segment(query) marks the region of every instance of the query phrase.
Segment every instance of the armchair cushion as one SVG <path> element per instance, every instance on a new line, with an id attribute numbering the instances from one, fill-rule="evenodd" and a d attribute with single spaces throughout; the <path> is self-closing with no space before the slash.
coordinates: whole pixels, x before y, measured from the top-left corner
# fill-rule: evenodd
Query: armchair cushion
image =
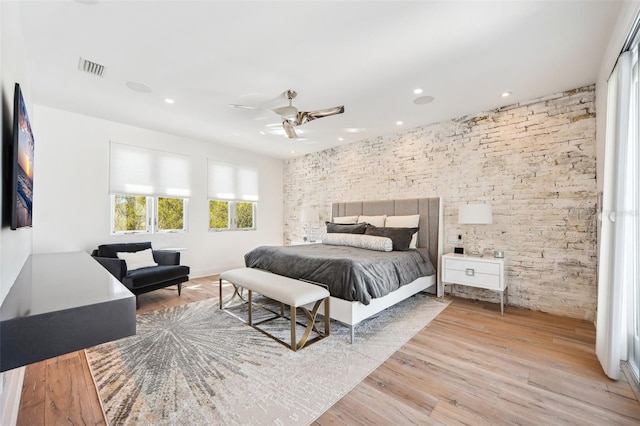
<path id="1" fill-rule="evenodd" d="M 188 276 L 189 272 L 189 267 L 184 265 L 160 265 L 158 266 L 138 269 L 133 271 L 129 271 L 126 276 L 122 279 L 122 283 L 130 289 L 137 289 L 162 282 L 172 281 L 173 280 Z"/>

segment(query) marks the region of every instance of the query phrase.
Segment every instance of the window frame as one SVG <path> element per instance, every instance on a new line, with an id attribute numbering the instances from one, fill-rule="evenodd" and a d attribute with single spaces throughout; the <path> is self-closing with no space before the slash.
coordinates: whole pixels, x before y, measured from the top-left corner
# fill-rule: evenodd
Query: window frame
<path id="1" fill-rule="evenodd" d="M 162 234 L 181 233 L 188 233 L 188 203 L 189 199 L 181 197 L 161 196 L 157 196 L 148 198 L 153 198 L 153 215 L 152 219 L 154 223 L 153 229 L 154 233 Z M 178 199 L 182 200 L 183 204 L 183 229 L 173 229 L 159 230 L 159 202 L 160 198 L 174 199 Z"/>
<path id="2" fill-rule="evenodd" d="M 143 234 L 152 234 L 150 219 L 151 215 L 150 208 L 151 210 L 150 199 L 151 197 L 144 195 L 120 194 L 110 194 L 110 230 L 111 235 Z M 146 218 L 145 216 L 146 230 L 118 231 L 115 229 L 116 211 L 116 196 L 125 197 L 144 197 L 146 201 Z"/>
<path id="3" fill-rule="evenodd" d="M 188 232 L 188 202 L 189 198 L 165 196 L 157 196 L 126 194 L 110 194 L 110 235 L 131 235 L 136 234 L 140 235 L 149 234 L 175 234 Z M 144 197 L 146 200 L 146 216 L 145 220 L 146 226 L 146 230 L 118 231 L 115 228 L 115 201 L 117 196 L 124 197 Z M 158 202 L 160 198 L 166 198 L 181 199 L 183 202 L 183 229 L 169 230 L 160 230 L 158 227 Z"/>
<path id="4" fill-rule="evenodd" d="M 211 223 L 210 206 L 212 201 L 228 203 L 228 228 L 213 228 L 209 227 L 208 230 L 212 232 L 242 231 L 253 231 L 257 230 L 257 202 L 255 201 L 236 200 L 214 199 L 208 199 L 209 215 L 208 222 Z M 237 208 L 238 204 L 252 204 L 252 217 L 253 227 L 249 228 L 238 228 L 237 223 Z"/>

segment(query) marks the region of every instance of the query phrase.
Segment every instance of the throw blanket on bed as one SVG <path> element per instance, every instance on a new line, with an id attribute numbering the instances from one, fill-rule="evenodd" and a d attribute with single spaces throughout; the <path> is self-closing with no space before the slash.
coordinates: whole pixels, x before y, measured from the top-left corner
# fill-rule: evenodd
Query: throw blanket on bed
<path id="1" fill-rule="evenodd" d="M 372 298 L 381 297 L 420 277 L 433 275 L 435 270 L 428 257 L 426 249 L 419 249 L 404 251 L 383 252 L 351 247 L 318 244 L 292 246 L 261 246 L 245 254 L 245 263 L 247 267 L 257 268 L 288 277 L 307 280 L 327 285 L 332 296 L 351 301 L 359 301 L 368 306 Z"/>

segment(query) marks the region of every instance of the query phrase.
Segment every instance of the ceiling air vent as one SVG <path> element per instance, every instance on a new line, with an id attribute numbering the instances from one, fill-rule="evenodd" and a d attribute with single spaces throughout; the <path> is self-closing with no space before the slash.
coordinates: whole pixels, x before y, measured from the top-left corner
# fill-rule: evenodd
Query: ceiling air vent
<path id="1" fill-rule="evenodd" d="M 100 77 L 103 75 L 105 68 L 104 66 L 99 64 L 80 57 L 78 69 L 97 76 Z"/>

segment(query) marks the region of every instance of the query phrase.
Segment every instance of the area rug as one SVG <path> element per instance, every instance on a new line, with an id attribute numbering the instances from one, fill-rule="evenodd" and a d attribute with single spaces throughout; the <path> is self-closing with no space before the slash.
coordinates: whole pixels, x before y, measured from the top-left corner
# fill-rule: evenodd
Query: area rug
<path id="1" fill-rule="evenodd" d="M 419 293 L 356 326 L 356 341 L 350 345 L 348 328 L 332 321 L 331 336 L 297 352 L 292 351 L 218 308 L 216 298 L 137 316 L 137 335 L 87 349 L 87 355 L 109 423 L 113 425 L 209 425 L 213 424 L 246 425 L 307 425 L 321 415 L 445 309 L 448 303 Z M 271 323 L 270 333 L 280 328 L 287 342 L 288 323 Z M 236 315 L 246 319 L 246 306 L 234 308 Z"/>

